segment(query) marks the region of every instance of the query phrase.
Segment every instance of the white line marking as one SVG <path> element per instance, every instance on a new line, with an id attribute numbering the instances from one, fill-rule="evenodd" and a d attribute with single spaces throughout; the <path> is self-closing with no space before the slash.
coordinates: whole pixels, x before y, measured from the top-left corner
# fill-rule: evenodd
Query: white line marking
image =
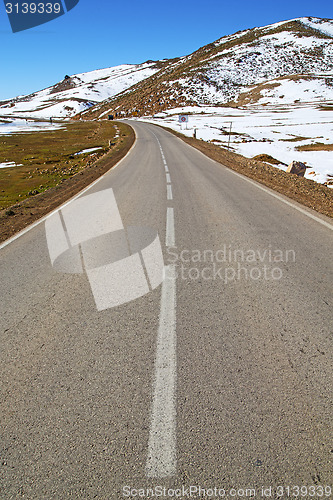
<path id="1" fill-rule="evenodd" d="M 235 175 L 246 181 L 274 197 L 280 201 L 293 208 L 297 210 L 304 215 L 305 215 L 328 228 L 333 231 L 333 224 L 324 220 L 310 212 L 310 208 L 307 210 L 300 207 L 295 202 L 286 200 L 280 195 L 265 187 L 259 183 L 253 180 L 248 177 L 237 172 L 210 158 L 200 151 L 193 147 L 183 141 L 189 148 L 194 149 L 206 159 L 212 162 L 216 165 L 220 167 L 221 165 L 229 171 Z M 181 140 L 180 138 L 176 137 L 176 138 Z"/>
<path id="2" fill-rule="evenodd" d="M 176 271 L 174 265 L 165 266 L 165 278 L 162 285 L 161 304 L 155 366 L 155 377 L 150 430 L 148 446 L 148 456 L 146 466 L 147 476 L 153 478 L 163 478 L 175 475 L 177 467 L 176 444 L 176 322 Z"/>
<path id="3" fill-rule="evenodd" d="M 228 169 L 234 174 L 239 177 L 243 179 L 265 192 L 269 194 L 273 197 L 281 201 L 287 205 L 297 210 L 303 214 L 309 217 L 325 226 L 333 231 L 333 224 L 331 224 L 313 214 L 289 201 L 285 199 L 281 196 L 260 185 L 256 182 L 243 175 L 236 172 L 231 169 Z"/>
<path id="4" fill-rule="evenodd" d="M 153 397 L 146 469 L 147 476 L 153 478 L 163 478 L 175 475 L 177 470 L 176 441 L 176 269 L 174 265 L 165 266 L 165 277 L 162 286 L 160 313 L 155 366 L 155 377 L 153 391 Z M 166 245 L 175 247 L 174 209 L 167 206 L 166 229 Z M 167 199 L 172 200 L 171 179 L 160 142 L 154 133 L 159 145 L 166 173 L 167 189 Z"/>
<path id="5" fill-rule="evenodd" d="M 175 235 L 174 214 L 174 209 L 168 206 L 167 211 L 166 234 L 166 246 L 169 247 L 174 247 L 175 245 Z"/>
<path id="6" fill-rule="evenodd" d="M 127 153 L 122 159 L 120 159 L 118 163 L 112 167 L 104 174 L 93 182 L 88 186 L 71 198 L 51 212 L 37 221 L 21 231 L 12 237 L 0 244 L 0 250 L 4 248 L 28 232 L 36 227 L 57 212 L 82 195 L 90 189 L 96 184 L 100 181 L 108 174 L 120 165 L 127 157 L 135 146 L 137 141 L 137 136 L 135 131 L 132 126 L 135 136 L 135 140 L 129 151 Z"/>
<path id="7" fill-rule="evenodd" d="M 297 210 L 304 215 L 305 215 L 328 228 L 328 229 L 333 230 L 333 223 L 328 222 L 321 218 L 310 212 L 311 209 L 306 210 L 292 202 L 285 199 L 278 194 L 276 194 L 267 188 L 252 180 L 246 176 L 238 173 L 233 170 L 228 168 L 228 170 L 234 174 L 259 188 L 287 205 Z M 172 135 L 176 139 L 178 139 L 178 141 L 182 141 L 185 145 L 193 150 L 194 149 L 203 156 L 207 159 L 211 161 L 216 165 L 221 166 L 225 166 L 224 165 L 210 158 L 200 151 L 193 147 L 188 144 L 178 137 L 175 136 L 169 132 L 165 131 L 168 134 Z"/>

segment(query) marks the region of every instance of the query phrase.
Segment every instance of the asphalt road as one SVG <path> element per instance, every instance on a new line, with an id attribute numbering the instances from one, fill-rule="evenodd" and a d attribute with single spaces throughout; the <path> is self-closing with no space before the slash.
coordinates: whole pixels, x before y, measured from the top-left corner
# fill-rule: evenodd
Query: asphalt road
<path id="1" fill-rule="evenodd" d="M 124 226 L 148 226 L 158 232 L 168 275 L 161 285 L 133 300 L 98 311 L 87 275 L 58 272 L 51 265 L 44 221 L 0 249 L 1 327 L 1 383 L 0 498 L 51 499 L 79 498 L 115 499 L 153 496 L 151 492 L 138 489 L 165 487 L 164 498 L 220 498 L 263 497 L 262 486 L 271 498 L 297 497 L 295 486 L 303 487 L 303 496 L 328 498 L 329 490 L 321 488 L 332 484 L 332 222 L 224 168 L 162 129 L 133 121 L 138 141 L 125 159 L 81 196 L 112 188 Z M 131 281 L 134 274 L 130 267 L 118 278 Z M 104 261 L 109 249 L 108 239 L 100 242 Z"/>

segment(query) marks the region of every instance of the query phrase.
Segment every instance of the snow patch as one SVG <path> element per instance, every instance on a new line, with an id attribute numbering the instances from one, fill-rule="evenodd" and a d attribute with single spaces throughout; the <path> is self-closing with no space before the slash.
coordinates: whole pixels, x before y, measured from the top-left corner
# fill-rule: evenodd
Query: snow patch
<path id="1" fill-rule="evenodd" d="M 88 153 L 99 150 L 104 149 L 101 147 L 96 147 L 94 148 L 89 148 L 76 153 L 74 154 L 76 155 L 85 154 L 83 153 Z"/>
<path id="2" fill-rule="evenodd" d="M 332 179 L 333 175 L 332 151 L 298 151 L 296 146 L 311 145 L 316 143 L 333 144 L 333 111 L 322 110 L 318 107 L 309 103 L 290 106 L 248 106 L 242 109 L 237 108 L 200 106 L 175 108 L 151 117 L 140 118 L 140 120 L 163 125 L 178 131 L 188 136 L 193 136 L 195 128 L 197 138 L 214 143 L 223 147 L 228 147 L 230 123 L 232 123 L 232 134 L 230 138 L 231 150 L 250 158 L 260 154 L 267 154 L 281 162 L 277 167 L 285 171 L 288 164 L 295 160 L 304 162 L 308 166 L 305 177 L 320 183 L 324 183 Z M 178 114 L 189 114 L 189 121 L 185 126 L 178 123 Z"/>
<path id="3" fill-rule="evenodd" d="M 24 166 L 21 164 L 17 164 L 14 162 L 3 162 L 5 163 L 0 163 L 0 169 L 5 168 L 15 167 L 20 166 Z"/>

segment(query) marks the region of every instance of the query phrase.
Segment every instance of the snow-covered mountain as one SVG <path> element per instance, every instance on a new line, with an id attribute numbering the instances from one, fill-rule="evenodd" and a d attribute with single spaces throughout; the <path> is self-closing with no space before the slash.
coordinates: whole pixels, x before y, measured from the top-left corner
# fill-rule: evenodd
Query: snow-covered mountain
<path id="1" fill-rule="evenodd" d="M 138 116 L 149 115 L 181 106 L 205 105 L 242 106 L 255 103 L 262 104 L 333 101 L 333 20 L 314 18 L 299 18 L 262 27 L 250 29 L 226 36 L 199 49 L 190 55 L 171 60 L 149 61 L 140 65 L 125 65 L 74 75 L 49 88 L 36 93 L 0 103 L 0 116 L 30 116 L 38 118 L 69 117 L 80 113 L 86 118 L 97 118 L 108 113 L 127 116 Z"/>
<path id="2" fill-rule="evenodd" d="M 37 118 L 48 118 L 52 117 L 64 118 L 72 116 L 89 108 L 99 102 L 116 95 L 140 81 L 149 77 L 161 69 L 165 63 L 164 61 L 152 62 L 154 61 L 149 61 L 139 65 L 129 64 L 78 74 L 71 76 L 66 75 L 64 79 L 55 85 L 48 88 L 26 96 L 20 96 L 14 99 L 7 101 L 0 101 L 0 115 L 5 116 L 34 117 Z"/>
<path id="3" fill-rule="evenodd" d="M 127 115 L 149 115 L 161 111 L 187 105 L 240 105 L 259 102 L 265 103 L 269 102 L 320 101 L 333 100 L 333 20 L 314 18 L 299 18 L 259 28 L 254 28 L 223 37 L 215 42 L 201 48 L 190 55 L 172 61 L 158 72 L 129 89 L 92 109 L 86 115 L 96 117 L 108 112 L 121 112 Z"/>

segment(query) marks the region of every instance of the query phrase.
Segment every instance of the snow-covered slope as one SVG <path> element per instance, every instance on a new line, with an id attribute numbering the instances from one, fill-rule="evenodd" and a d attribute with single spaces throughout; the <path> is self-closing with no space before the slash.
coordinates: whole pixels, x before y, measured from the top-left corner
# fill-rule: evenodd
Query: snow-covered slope
<path id="1" fill-rule="evenodd" d="M 240 32 L 222 38 L 198 50 L 190 55 L 171 62 L 151 77 L 102 104 L 98 105 L 86 114 L 97 117 L 106 112 L 121 112 L 128 116 L 134 115 L 147 115 L 178 106 L 191 105 L 240 105 L 259 102 L 267 102 L 267 89 L 259 86 L 269 85 L 273 88 L 282 87 L 278 93 L 286 92 L 284 103 L 293 98 L 292 102 L 299 99 L 311 102 L 313 97 L 317 100 L 332 99 L 333 55 L 333 20 L 313 18 L 298 18 Z M 273 92 L 272 96 L 275 100 L 277 94 Z M 298 85 L 300 97 L 296 89 Z"/>
<path id="2" fill-rule="evenodd" d="M 333 76 L 322 76 L 318 75 L 314 76 L 283 77 L 279 79 L 272 80 L 265 84 L 257 86 L 254 90 L 260 93 L 255 96 L 253 90 L 239 96 L 237 100 L 245 102 L 246 98 L 249 103 L 253 103 L 258 97 L 258 103 L 262 105 L 274 105 L 304 103 L 314 103 L 333 102 Z"/>
<path id="3" fill-rule="evenodd" d="M 326 20 L 318 18 L 312 18 L 300 18 L 299 20 L 305 25 L 317 30 L 318 31 L 324 34 L 327 34 L 333 37 L 333 27 L 332 20 Z"/>
<path id="4" fill-rule="evenodd" d="M 82 112 L 85 118 L 103 117 L 108 113 L 123 116 L 139 116 L 148 115 L 186 105 L 242 106 L 252 104 L 280 104 L 333 100 L 333 20 L 303 17 L 266 26 L 245 30 L 222 38 L 201 48 L 189 55 L 175 59 L 154 62 L 150 61 L 140 65 L 125 65 L 74 75 L 49 88 L 28 96 L 23 96 L 7 102 L 0 103 L 0 116 L 11 116 L 44 118 L 55 117 L 69 117 Z"/>
<path id="5" fill-rule="evenodd" d="M 139 65 L 133 65 L 127 64 L 109 68 L 74 75 L 70 77 L 66 75 L 64 80 L 53 86 L 43 90 L 27 96 L 21 96 L 15 99 L 5 102 L 0 102 L 0 115 L 7 116 L 13 116 L 41 118 L 47 118 L 54 117 L 63 118 L 71 116 L 87 109 L 97 103 L 114 96 L 142 80 L 159 71 L 163 63 L 150 61 Z"/>

